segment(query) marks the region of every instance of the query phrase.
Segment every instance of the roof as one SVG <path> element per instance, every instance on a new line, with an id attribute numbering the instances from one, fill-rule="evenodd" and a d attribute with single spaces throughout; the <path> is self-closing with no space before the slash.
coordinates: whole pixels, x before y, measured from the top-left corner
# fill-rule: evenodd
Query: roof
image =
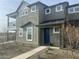
<path id="1" fill-rule="evenodd" d="M 30 4 L 28 3 L 27 2 L 23 0 L 20 4 L 16 11 L 17 12 L 19 10 L 23 3 Z"/>
<path id="2" fill-rule="evenodd" d="M 17 11 L 18 11 L 23 3 L 27 3 L 28 5 L 28 7 L 32 6 L 32 5 L 40 3 L 41 4 L 47 7 L 48 7 L 47 5 L 39 1 L 36 2 L 32 4 L 30 4 L 23 0 L 22 0 L 21 4 L 19 6 L 16 11 L 9 14 L 7 14 L 7 16 L 11 16 L 12 18 L 16 18 Z M 69 4 L 68 3 L 68 2 L 63 2 L 58 4 L 50 6 L 49 7 L 51 7 L 55 6 L 65 3 Z"/>
<path id="3" fill-rule="evenodd" d="M 64 20 L 62 20 L 60 21 L 50 22 L 39 24 L 41 25 L 36 25 L 39 26 L 44 26 L 51 25 L 62 24 L 64 23 Z"/>
<path id="4" fill-rule="evenodd" d="M 24 24 L 20 27 L 24 27 L 29 24 L 32 25 L 30 24 L 35 25 L 31 22 L 28 22 Z"/>
<path id="5" fill-rule="evenodd" d="M 63 2 L 59 3 L 48 7 L 52 7 L 62 4 L 67 3 L 69 6 L 69 3 L 67 2 Z"/>
<path id="6" fill-rule="evenodd" d="M 76 6 L 79 6 L 79 2 L 78 4 L 70 5 L 69 4 L 68 8 Z"/>
<path id="7" fill-rule="evenodd" d="M 9 14 L 6 15 L 12 18 L 16 18 L 17 14 L 16 10 L 15 12 L 13 12 Z"/>
<path id="8" fill-rule="evenodd" d="M 7 14 L 7 16 L 11 16 L 12 18 L 16 18 L 15 16 L 17 15 L 13 16 L 13 17 L 11 15 L 17 14 L 18 9 L 19 10 L 23 3 L 25 3 L 30 4 L 23 0 L 22 1 L 16 11 L 11 13 Z"/>
<path id="9" fill-rule="evenodd" d="M 39 3 L 45 6 L 47 6 L 47 5 L 39 1 L 36 2 L 28 5 L 29 8 L 31 6 Z"/>

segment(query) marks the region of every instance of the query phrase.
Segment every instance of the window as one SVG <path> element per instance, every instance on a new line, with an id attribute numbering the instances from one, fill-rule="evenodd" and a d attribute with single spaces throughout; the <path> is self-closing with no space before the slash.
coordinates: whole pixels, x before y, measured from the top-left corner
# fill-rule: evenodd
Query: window
<path id="1" fill-rule="evenodd" d="M 64 11 L 63 10 L 62 5 L 58 5 L 57 7 L 56 5 L 56 12 Z"/>
<path id="2" fill-rule="evenodd" d="M 19 12 L 19 16 L 23 16 L 28 15 L 28 8 L 26 6 L 24 9 Z"/>
<path id="3" fill-rule="evenodd" d="M 68 11 L 68 13 L 74 13 L 74 9 L 73 8 L 69 8 Z"/>
<path id="4" fill-rule="evenodd" d="M 54 27 L 53 29 L 53 33 L 60 33 L 60 28 L 58 27 Z"/>
<path id="5" fill-rule="evenodd" d="M 45 9 L 45 14 L 50 14 L 51 13 L 51 9 L 50 8 L 46 8 L 48 9 Z"/>
<path id="6" fill-rule="evenodd" d="M 28 15 L 28 8 L 26 6 L 23 11 L 24 16 L 25 15 Z"/>
<path id="7" fill-rule="evenodd" d="M 13 26 L 16 26 L 16 24 L 13 24 Z"/>
<path id="8" fill-rule="evenodd" d="M 31 27 L 27 27 L 26 30 L 26 40 L 28 41 L 32 41 L 33 37 L 33 28 Z"/>
<path id="9" fill-rule="evenodd" d="M 19 37 L 23 37 L 23 29 L 21 28 L 19 28 Z"/>
<path id="10" fill-rule="evenodd" d="M 31 7 L 31 12 L 36 12 L 36 5 L 35 5 Z"/>
<path id="11" fill-rule="evenodd" d="M 78 6 L 76 7 L 75 8 L 75 12 L 79 12 L 79 6 Z"/>
<path id="12" fill-rule="evenodd" d="M 68 12 L 69 14 L 74 13 L 78 13 L 79 11 L 79 6 L 74 7 L 68 8 Z"/>

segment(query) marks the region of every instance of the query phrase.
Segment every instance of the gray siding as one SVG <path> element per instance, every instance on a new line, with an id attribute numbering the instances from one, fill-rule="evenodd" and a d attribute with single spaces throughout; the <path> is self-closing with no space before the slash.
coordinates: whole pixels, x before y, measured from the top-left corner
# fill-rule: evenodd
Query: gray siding
<path id="1" fill-rule="evenodd" d="M 56 11 L 56 6 L 58 5 L 54 6 L 48 7 L 51 8 L 51 14 L 49 14 L 45 15 L 45 17 L 44 21 L 53 20 L 60 19 L 64 19 L 65 17 L 66 8 L 68 5 L 68 3 L 64 3 L 62 4 L 58 4 L 63 6 L 63 11 L 57 12 Z"/>
<path id="2" fill-rule="evenodd" d="M 53 33 L 53 28 L 56 26 L 53 26 L 50 30 L 50 43 L 55 46 L 59 47 L 60 45 L 60 33 Z"/>
<path id="3" fill-rule="evenodd" d="M 17 33 L 17 41 L 25 43 L 29 45 L 33 45 L 31 46 L 35 45 L 34 46 L 36 45 L 37 47 L 38 43 L 39 33 L 38 34 L 39 30 L 38 27 L 34 26 L 39 24 L 39 15 L 38 10 L 35 12 L 31 12 L 30 6 L 28 10 L 28 15 L 23 16 L 19 17 L 19 15 L 16 19 L 16 23 Z M 33 25 L 33 41 L 27 41 L 26 38 L 26 32 L 25 27 L 29 26 L 27 25 L 24 27 L 22 28 L 24 29 L 23 32 L 23 37 L 19 37 L 19 28 L 23 26 L 28 23 L 31 22 Z"/>
<path id="4" fill-rule="evenodd" d="M 79 13 L 74 13 L 72 14 L 68 14 L 68 20 L 79 20 Z"/>
<path id="5" fill-rule="evenodd" d="M 44 15 L 45 10 L 44 9 L 46 6 L 39 4 L 38 4 L 39 16 L 39 23 L 43 22 L 44 18 L 44 17 L 45 13 Z"/>

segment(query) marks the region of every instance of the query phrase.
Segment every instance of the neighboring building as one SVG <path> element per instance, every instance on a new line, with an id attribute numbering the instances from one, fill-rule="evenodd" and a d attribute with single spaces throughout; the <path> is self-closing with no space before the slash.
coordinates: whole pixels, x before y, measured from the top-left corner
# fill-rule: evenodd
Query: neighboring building
<path id="1" fill-rule="evenodd" d="M 7 15 L 8 17 L 15 18 L 16 20 L 16 29 L 17 33 L 16 36 L 16 40 L 20 42 L 27 43 L 29 45 L 36 45 L 34 46 L 43 45 L 49 45 L 49 43 L 52 45 L 60 47 L 62 44 L 63 36 L 62 38 L 64 28 L 63 30 L 63 28 L 65 23 L 66 17 L 70 19 L 71 18 L 73 18 L 73 16 L 77 17 L 76 16 L 78 17 L 79 20 L 79 17 L 77 16 L 79 15 L 74 15 L 74 14 L 74 12 L 72 16 L 71 13 L 72 9 L 69 13 L 70 8 L 69 10 L 69 8 L 73 6 L 69 6 L 68 2 L 65 2 L 57 4 L 52 6 L 48 6 L 40 2 L 35 2 L 37 3 L 30 4 L 24 1 L 22 1 L 20 5 L 15 12 L 12 13 Z M 68 11 L 67 13 L 67 9 L 68 7 Z M 79 10 L 79 6 L 78 9 L 76 10 Z M 67 17 L 68 16 L 70 17 Z"/>
<path id="2" fill-rule="evenodd" d="M 16 21 L 12 22 L 9 22 L 9 29 L 8 27 L 9 32 L 13 33 L 16 32 Z"/>
<path id="3" fill-rule="evenodd" d="M 68 9 L 67 18 L 68 20 L 67 21 L 76 25 L 79 26 L 78 24 L 79 22 L 79 4 L 74 4 L 76 5 L 71 5 L 68 7 L 66 8 Z"/>

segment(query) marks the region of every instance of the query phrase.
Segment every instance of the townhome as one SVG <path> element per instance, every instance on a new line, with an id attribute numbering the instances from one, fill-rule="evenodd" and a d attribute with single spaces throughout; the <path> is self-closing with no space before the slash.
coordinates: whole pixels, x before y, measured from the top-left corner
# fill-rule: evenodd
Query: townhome
<path id="1" fill-rule="evenodd" d="M 70 15 L 73 13 L 71 8 L 73 7 L 68 5 L 70 4 L 67 2 L 63 2 L 55 5 L 49 6 L 45 5 L 44 3 L 40 2 L 39 1 L 32 4 L 30 4 L 24 1 L 22 1 L 20 5 L 15 12 L 11 13 L 7 15 L 9 20 L 9 17 L 16 19 L 16 30 L 17 32 L 16 37 L 16 41 L 26 43 L 28 45 L 36 46 L 43 45 L 51 45 L 59 47 L 62 45 L 63 37 L 62 37 L 63 35 L 64 25 L 67 18 L 71 20 L 75 18 L 75 16 L 78 20 L 79 18 L 77 13 L 77 15 L 73 14 L 75 15 Z M 78 9 L 75 10 L 79 10 L 79 6 Z"/>

